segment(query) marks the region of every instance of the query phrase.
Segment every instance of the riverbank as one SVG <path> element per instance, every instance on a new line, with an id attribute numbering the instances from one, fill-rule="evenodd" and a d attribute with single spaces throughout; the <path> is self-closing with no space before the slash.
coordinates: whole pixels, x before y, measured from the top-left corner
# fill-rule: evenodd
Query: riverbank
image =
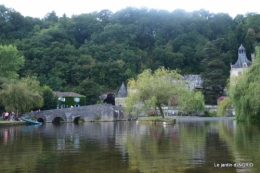
<path id="1" fill-rule="evenodd" d="M 148 117 L 140 117 L 138 118 L 138 122 L 144 123 L 148 123 L 163 124 L 169 124 L 167 125 L 175 124 L 176 122 L 176 118 L 172 117 L 166 117 L 164 118 L 155 116 L 152 116 Z"/>
<path id="2" fill-rule="evenodd" d="M 7 126 L 12 125 L 10 126 L 17 125 L 24 125 L 27 123 L 23 121 L 11 121 L 5 120 L 7 121 L 0 120 L 0 126 Z"/>

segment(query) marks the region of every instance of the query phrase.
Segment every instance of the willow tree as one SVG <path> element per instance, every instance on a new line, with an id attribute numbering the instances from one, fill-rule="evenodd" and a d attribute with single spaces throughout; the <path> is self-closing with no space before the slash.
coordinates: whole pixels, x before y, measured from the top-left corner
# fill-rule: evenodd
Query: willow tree
<path id="1" fill-rule="evenodd" d="M 260 68 L 260 47 L 256 47 L 255 51 L 256 55 L 254 62 L 248 70 L 244 72 L 242 76 L 240 76 L 239 81 L 231 85 L 230 86 L 229 91 L 229 95 L 231 98 L 232 104 L 235 110 L 235 112 L 237 119 L 241 120 L 260 121 Z"/>
<path id="2" fill-rule="evenodd" d="M 182 93 L 178 93 L 182 95 L 180 95 L 178 101 L 178 103 L 180 110 L 192 112 L 201 111 L 205 109 L 204 97 L 202 93 L 198 91 L 193 91 L 185 90 L 183 89 Z"/>
<path id="3" fill-rule="evenodd" d="M 181 79 L 180 81 L 181 75 L 175 70 L 169 70 L 162 67 L 153 72 L 149 68 L 142 73 L 138 75 L 136 80 L 130 79 L 128 83 L 128 96 L 126 100 L 126 112 L 129 113 L 135 109 L 138 109 L 147 113 L 147 112 L 152 110 L 156 112 L 158 108 L 161 116 L 164 118 L 164 113 L 162 107 L 163 105 L 167 105 L 171 100 L 175 100 L 176 102 L 180 102 L 180 107 L 185 109 L 188 108 L 194 110 L 198 108 L 199 110 L 201 105 L 196 103 L 204 103 L 203 96 L 201 98 L 197 95 L 194 97 L 195 92 L 186 89 L 185 84 Z M 189 97 L 195 98 L 188 102 Z"/>
<path id="4" fill-rule="evenodd" d="M 224 99 L 218 102 L 217 115 L 219 116 L 223 116 L 223 117 L 227 115 L 227 110 L 232 108 L 232 104 L 231 99 L 230 97 L 225 97 Z"/>
<path id="5" fill-rule="evenodd" d="M 2 89 L 0 92 L 0 99 L 2 104 L 5 108 L 6 111 L 14 111 L 18 113 L 25 112 L 29 111 L 34 108 L 40 108 L 43 104 L 43 97 L 41 96 L 39 82 L 32 79 L 26 78 L 25 78 L 15 83 L 6 83 L 2 84 Z"/>

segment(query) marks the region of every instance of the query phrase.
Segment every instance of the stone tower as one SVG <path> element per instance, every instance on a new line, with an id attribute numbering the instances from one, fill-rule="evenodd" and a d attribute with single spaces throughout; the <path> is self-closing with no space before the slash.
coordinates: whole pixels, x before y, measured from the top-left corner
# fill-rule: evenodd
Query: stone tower
<path id="1" fill-rule="evenodd" d="M 117 97 L 123 98 L 121 97 L 127 97 L 127 90 L 125 85 L 123 81 L 122 84 L 117 94 Z"/>
<path id="2" fill-rule="evenodd" d="M 119 90 L 115 99 L 116 104 L 117 106 L 121 106 L 125 107 L 125 100 L 127 96 L 127 89 L 123 81 L 122 84 Z"/>
<path id="3" fill-rule="evenodd" d="M 251 66 L 252 62 L 251 61 L 247 59 L 246 55 L 246 51 L 245 47 L 241 44 L 241 45 L 238 50 L 238 57 L 237 61 L 233 66 L 231 63 L 230 78 L 230 80 L 233 76 L 234 77 L 242 75 L 243 70 L 246 69 Z"/>

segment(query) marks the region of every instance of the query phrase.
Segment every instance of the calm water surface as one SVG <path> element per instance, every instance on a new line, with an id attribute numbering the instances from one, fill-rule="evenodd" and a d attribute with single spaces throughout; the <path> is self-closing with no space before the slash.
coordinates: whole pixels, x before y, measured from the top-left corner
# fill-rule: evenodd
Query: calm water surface
<path id="1" fill-rule="evenodd" d="M 86 172 L 95 173 L 164 173 L 223 173 L 247 172 L 252 173 L 256 173 L 260 172 L 260 130 L 259 126 L 250 125 L 239 123 L 230 119 L 212 118 L 178 118 L 177 124 L 168 126 L 159 125 L 143 124 L 136 122 L 107 122 L 99 123 L 67 124 L 56 125 L 50 124 L 46 124 L 42 126 L 16 126 L 12 127 L 0 126 L 0 173 L 16 173 L 21 172 L 54 173 L 82 173 Z M 235 163 L 241 163 L 239 167 L 234 167 Z M 222 167 L 221 164 L 228 164 Z"/>

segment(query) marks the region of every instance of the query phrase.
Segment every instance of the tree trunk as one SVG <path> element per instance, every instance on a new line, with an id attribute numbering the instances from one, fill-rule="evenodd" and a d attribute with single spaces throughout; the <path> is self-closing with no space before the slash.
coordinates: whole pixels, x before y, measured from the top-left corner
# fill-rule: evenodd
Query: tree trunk
<path id="1" fill-rule="evenodd" d="M 164 116 L 164 112 L 163 111 L 160 103 L 158 103 L 157 106 L 159 108 L 161 116 L 163 117 L 161 118 L 166 118 Z"/>

